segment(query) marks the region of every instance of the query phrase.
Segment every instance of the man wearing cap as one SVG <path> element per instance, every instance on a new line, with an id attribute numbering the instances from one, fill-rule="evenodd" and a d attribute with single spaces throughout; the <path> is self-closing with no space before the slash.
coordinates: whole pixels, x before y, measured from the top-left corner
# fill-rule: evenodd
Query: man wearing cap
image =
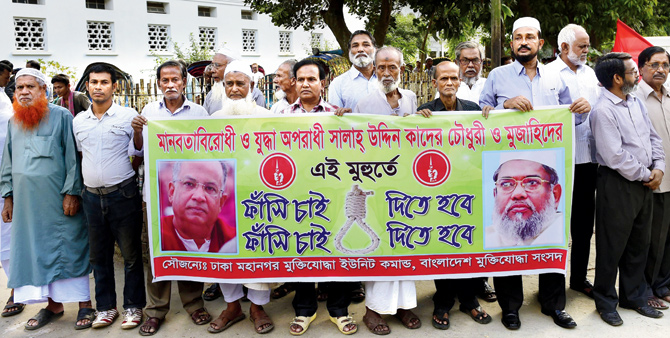
<path id="1" fill-rule="evenodd" d="M 266 283 L 253 283 L 243 284 L 219 283 L 222 294 L 227 304 L 226 308 L 210 325 L 208 331 L 212 333 L 222 332 L 245 317 L 239 300 L 245 296 L 243 286 L 248 287 L 247 298 L 251 302 L 250 315 L 257 333 L 266 333 L 272 330 L 274 326 L 270 318 L 263 309 L 263 305 L 267 304 L 270 299 L 270 286 Z M 257 105 L 252 96 L 252 74 L 248 66 L 241 61 L 236 60 L 229 63 L 226 68 L 223 81 L 225 88 L 225 95 L 221 110 L 214 113 L 211 117 L 219 117 L 233 115 L 250 115 L 269 114 L 268 110 Z"/>
<path id="2" fill-rule="evenodd" d="M 213 66 L 212 78 L 214 82 L 210 91 L 205 98 L 203 106 L 208 113 L 210 115 L 221 109 L 222 103 L 225 96 L 225 90 L 222 82 L 223 80 L 225 70 L 227 65 L 234 60 L 239 59 L 237 53 L 227 48 L 222 48 L 217 50 L 213 57 L 211 65 Z"/>
<path id="3" fill-rule="evenodd" d="M 570 232 L 572 239 L 570 258 L 570 288 L 583 293 L 592 298 L 593 285 L 586 277 L 590 252 L 590 245 L 594 230 L 595 204 L 595 188 L 597 165 L 590 127 L 588 114 L 584 114 L 583 122 L 575 125 L 575 160 L 573 197 L 570 224 Z M 562 29 L 558 36 L 558 46 L 561 52 L 560 57 L 546 66 L 549 70 L 558 73 L 568 87 L 573 103 L 582 98 L 587 100 L 591 107 L 595 104 L 600 94 L 598 83 L 595 73 L 586 63 L 590 44 L 589 36 L 583 27 L 573 24 L 569 24 Z"/>
<path id="4" fill-rule="evenodd" d="M 432 78 L 435 70 L 433 64 L 433 60 L 431 57 L 427 57 L 425 61 L 425 68 L 424 72 L 430 76 Z"/>
<path id="5" fill-rule="evenodd" d="M 169 60 L 159 66 L 156 73 L 160 89 L 164 96 L 162 100 L 149 103 L 142 109 L 142 114 L 134 117 L 131 123 L 134 131 L 133 136 L 133 146 L 135 150 L 134 156 L 144 156 L 143 150 L 144 140 L 148 138 L 145 126 L 149 119 L 182 117 L 201 118 L 210 116 L 202 107 L 187 100 L 184 94 L 187 78 L 187 71 L 183 63 L 173 60 Z M 147 316 L 146 321 L 139 327 L 139 333 L 144 336 L 153 335 L 158 331 L 170 308 L 171 289 L 172 281 L 153 282 L 150 264 L 149 270 L 146 274 L 147 304 L 145 312 Z M 204 283 L 187 281 L 177 281 L 178 289 L 181 301 L 184 308 L 196 325 L 203 325 L 211 321 L 211 316 L 204 307 L 204 302 L 202 298 Z M 143 196 L 145 201 L 148 193 L 147 186 L 148 179 L 144 180 Z"/>
<path id="6" fill-rule="evenodd" d="M 79 199 L 83 186 L 72 126 L 73 115 L 66 109 L 48 103 L 46 97 L 46 76 L 34 69 L 24 69 L 17 73 L 14 109 L 14 115 L 9 121 L 0 171 L 0 192 L 5 201 L 2 213 L 3 221 L 13 223 L 11 238 L 14 244 L 10 250 L 10 272 L 8 286 L 15 289 L 14 297 L 17 303 L 49 302 L 47 306 L 27 322 L 25 329 L 34 330 L 43 326 L 56 317 L 63 315 L 63 302 L 79 302 L 80 314 L 75 325 L 79 327 L 90 327 L 92 313 L 88 275 L 91 270 L 89 262 L 88 235 L 83 214 L 79 209 Z"/>
<path id="7" fill-rule="evenodd" d="M 480 105 L 483 109 L 483 114 L 486 118 L 491 109 L 517 109 L 523 112 L 528 112 L 539 106 L 570 104 L 570 111 L 580 114 L 575 116 L 575 124 L 582 124 L 586 116 L 582 114 L 590 111 L 590 106 L 587 100 L 580 98 L 573 102 L 568 87 L 559 75 L 549 70 L 538 61 L 537 55 L 544 42 L 541 38 L 540 23 L 536 18 L 524 17 L 514 21 L 511 47 L 515 59 L 514 63 L 494 69 L 489 75 L 480 98 Z M 565 328 L 575 328 L 576 324 L 565 310 L 565 275 L 556 273 L 548 273 L 539 275 L 540 300 L 542 307 L 542 313 L 551 316 L 556 324 Z M 518 311 L 523 302 L 523 289 L 521 275 L 516 276 L 494 277 L 494 284 L 497 291 L 498 301 L 503 313 L 502 323 L 509 329 L 520 329 L 520 321 Z"/>
<path id="8" fill-rule="evenodd" d="M 622 325 L 623 321 L 616 310 L 617 306 L 634 310 L 644 316 L 660 319 L 664 314 L 647 304 L 647 286 L 644 273 L 650 243 L 652 212 L 654 208 L 653 193 L 661 184 L 665 168 L 665 157 L 662 140 L 654 129 L 643 101 L 632 94 L 639 80 L 638 69 L 628 53 L 610 53 L 599 58 L 594 71 L 605 90 L 592 111 L 590 123 L 596 146 L 596 158 L 599 164 L 597 180 L 596 211 L 596 275 L 593 292 L 597 311 L 605 322 L 614 326 Z M 617 274 L 619 279 L 619 296 L 616 288 Z"/>

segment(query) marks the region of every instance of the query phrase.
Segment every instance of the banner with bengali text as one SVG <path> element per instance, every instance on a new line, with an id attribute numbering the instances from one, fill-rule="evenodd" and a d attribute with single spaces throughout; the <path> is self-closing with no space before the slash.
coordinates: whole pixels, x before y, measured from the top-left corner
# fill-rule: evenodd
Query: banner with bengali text
<path id="1" fill-rule="evenodd" d="M 407 116 L 307 114 L 303 115 L 196 119 L 149 120 L 145 146 L 145 181 L 152 271 L 156 280 L 181 280 L 242 282 L 410 280 L 566 272 L 573 175 L 573 116 L 564 105 L 529 112 L 495 111 L 485 120 L 479 112 L 434 113 L 433 117 Z"/>

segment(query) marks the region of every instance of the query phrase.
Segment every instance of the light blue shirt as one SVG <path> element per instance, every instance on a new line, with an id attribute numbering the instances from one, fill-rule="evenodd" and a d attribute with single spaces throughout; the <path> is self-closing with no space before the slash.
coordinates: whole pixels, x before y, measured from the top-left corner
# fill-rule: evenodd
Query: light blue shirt
<path id="1" fill-rule="evenodd" d="M 479 105 L 483 108 L 486 104 L 492 106 L 498 109 L 504 109 L 503 105 L 506 100 L 519 96 L 523 96 L 531 102 L 534 108 L 541 106 L 546 106 L 572 103 L 569 89 L 559 75 L 547 69 L 548 68 L 539 62 L 537 63 L 537 73 L 532 82 L 526 73 L 525 67 L 516 60 L 514 63 L 496 68 L 491 71 L 487 79 L 480 97 Z M 575 116 L 576 124 L 581 124 L 586 117 Z"/>
<path id="2" fill-rule="evenodd" d="M 570 94 L 573 101 L 583 97 L 588 101 L 592 108 L 596 103 L 600 95 L 601 89 L 599 82 L 593 69 L 587 66 L 578 66 L 575 73 L 570 68 L 561 58 L 558 58 L 546 66 L 546 69 L 557 72 L 566 84 L 570 90 Z M 575 146 L 575 164 L 592 163 L 597 163 L 595 159 L 595 146 L 590 127 L 589 118 L 589 113 L 575 115 L 575 137 L 576 141 Z"/>
<path id="3" fill-rule="evenodd" d="M 354 109 L 361 98 L 365 97 L 376 90 L 378 90 L 376 74 L 375 76 L 374 72 L 370 79 L 366 79 L 364 75 L 357 70 L 353 65 L 351 69 L 337 77 L 330 83 L 328 94 L 328 102 L 339 107 Z"/>

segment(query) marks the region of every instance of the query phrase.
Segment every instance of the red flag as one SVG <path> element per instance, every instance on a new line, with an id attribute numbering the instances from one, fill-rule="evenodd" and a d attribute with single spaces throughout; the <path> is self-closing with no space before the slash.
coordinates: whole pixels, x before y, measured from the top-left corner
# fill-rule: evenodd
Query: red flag
<path id="1" fill-rule="evenodd" d="M 635 63 L 637 64 L 639 54 L 645 49 L 652 46 L 652 44 L 634 30 L 620 20 L 617 20 L 617 29 L 614 46 L 613 47 L 612 52 L 624 52 L 628 53 L 632 56 Z"/>

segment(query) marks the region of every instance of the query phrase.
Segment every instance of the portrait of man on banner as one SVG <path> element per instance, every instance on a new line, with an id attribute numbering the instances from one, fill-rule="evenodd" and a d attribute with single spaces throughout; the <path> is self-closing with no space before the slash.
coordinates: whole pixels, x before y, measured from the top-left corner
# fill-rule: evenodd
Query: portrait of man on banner
<path id="1" fill-rule="evenodd" d="M 186 160 L 184 161 L 164 161 L 158 162 L 157 172 L 159 192 L 160 218 L 160 242 L 162 251 L 183 251 L 209 253 L 222 253 L 233 254 L 238 252 L 235 210 L 235 160 Z"/>
<path id="2" fill-rule="evenodd" d="M 564 196 L 564 184 L 562 149 L 550 150 L 493 152 L 484 152 L 484 163 L 492 164 L 484 171 L 484 175 L 491 175 L 483 179 L 485 192 L 485 209 L 489 210 L 490 218 L 484 234 L 484 249 L 491 249 L 513 247 L 533 247 L 564 243 L 565 233 L 562 197 Z M 495 171 L 491 174 L 491 170 L 496 162 L 492 157 L 499 157 Z"/>

